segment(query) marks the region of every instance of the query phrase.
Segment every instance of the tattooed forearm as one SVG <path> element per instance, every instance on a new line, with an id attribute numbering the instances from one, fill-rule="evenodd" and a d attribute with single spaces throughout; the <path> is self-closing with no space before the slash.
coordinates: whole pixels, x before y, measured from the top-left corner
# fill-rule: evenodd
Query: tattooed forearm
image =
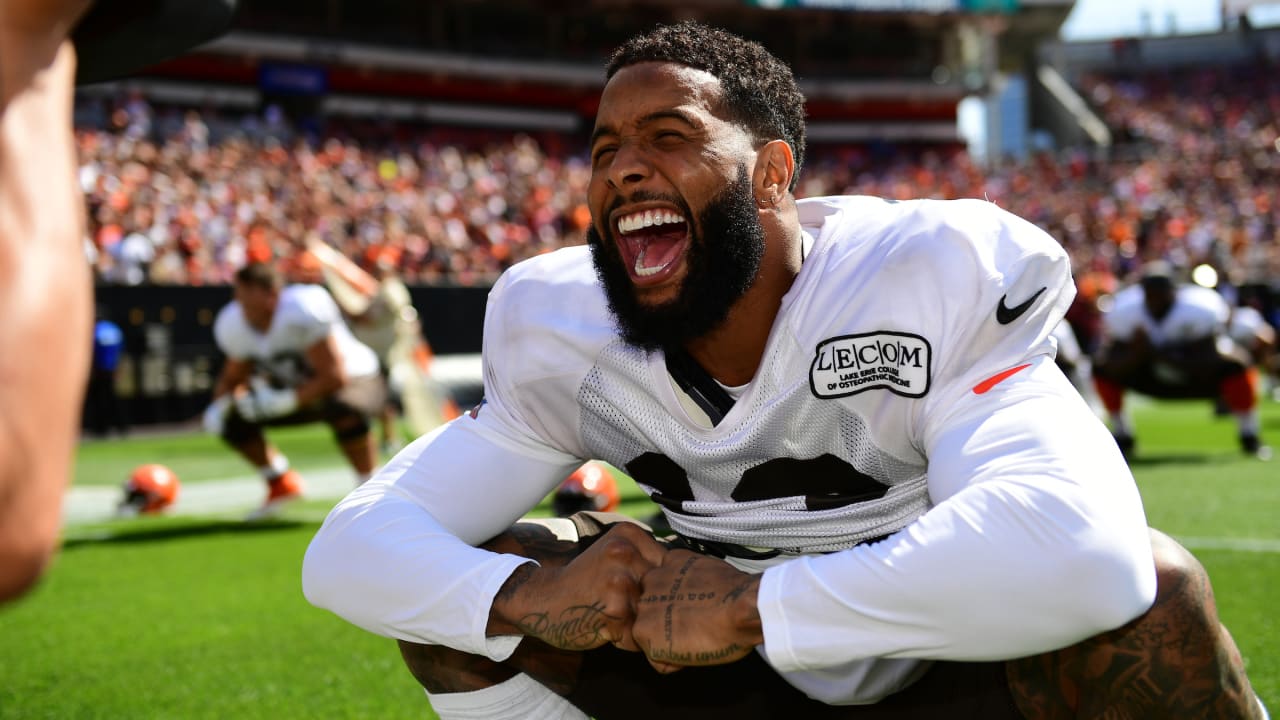
<path id="1" fill-rule="evenodd" d="M 518 523 L 506 532 L 484 544 L 482 548 L 495 552 L 511 554 L 538 560 L 544 567 L 558 567 L 567 564 L 582 550 L 576 542 L 558 539 L 547 527 L 533 523 Z"/>
<path id="2" fill-rule="evenodd" d="M 1037 720 L 1084 717 L 1111 720 L 1152 717 L 1215 720 L 1258 718 L 1259 713 L 1235 643 L 1218 621 L 1212 590 L 1202 566 L 1186 551 L 1155 532 L 1153 545 L 1157 560 L 1157 598 L 1150 610 L 1124 626 L 1057 651 L 1010 662 L 1007 667 L 1011 691 L 1024 715 Z"/>
<path id="3" fill-rule="evenodd" d="M 427 690 L 434 693 L 464 692 L 481 689 L 503 681 L 513 676 L 517 671 L 486 658 L 461 652 L 444 646 L 413 643 L 401 640 L 398 644 L 404 662 L 415 679 Z"/>
<path id="4" fill-rule="evenodd" d="M 495 601 L 504 601 L 509 600 L 516 595 L 520 588 L 532 578 L 536 568 L 534 565 L 527 563 L 518 567 L 501 587 L 495 597 Z"/>
<path id="5" fill-rule="evenodd" d="M 524 634 L 538 637 L 556 647 L 573 650 L 583 650 L 597 647 L 611 640 L 602 634 L 602 629 L 611 622 L 617 623 L 620 619 L 605 613 L 600 602 L 590 605 L 573 606 L 553 617 L 548 613 L 528 613 L 517 622 L 517 626 Z"/>

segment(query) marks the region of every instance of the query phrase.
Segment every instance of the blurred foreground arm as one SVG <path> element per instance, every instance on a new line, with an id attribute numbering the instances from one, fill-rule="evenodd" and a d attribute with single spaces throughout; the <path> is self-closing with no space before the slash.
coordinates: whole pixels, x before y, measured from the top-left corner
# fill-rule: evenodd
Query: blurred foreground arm
<path id="1" fill-rule="evenodd" d="M 0 0 L 0 346 L 6 350 L 0 357 L 0 603 L 27 591 L 37 581 L 56 545 L 60 525 L 61 501 L 79 431 L 79 419 L 91 352 L 92 286 L 83 252 L 84 208 L 76 177 L 77 165 L 72 129 L 74 50 L 65 37 L 88 4 L 86 0 Z"/>

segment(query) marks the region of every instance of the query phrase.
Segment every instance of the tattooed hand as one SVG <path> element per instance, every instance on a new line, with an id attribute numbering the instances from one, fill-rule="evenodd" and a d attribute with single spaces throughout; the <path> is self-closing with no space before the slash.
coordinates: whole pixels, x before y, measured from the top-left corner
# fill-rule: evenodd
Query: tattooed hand
<path id="1" fill-rule="evenodd" d="M 488 628 L 489 635 L 520 634 L 537 638 L 555 647 L 577 651 L 589 650 L 611 642 L 624 650 L 638 651 L 631 630 L 643 575 L 660 564 L 667 550 L 639 525 L 619 523 L 592 544 L 589 548 L 567 562 L 522 565 L 505 583 L 494 600 Z M 540 554 L 528 552 L 527 556 L 542 558 Z"/>
<path id="2" fill-rule="evenodd" d="M 764 640 L 756 604 L 759 576 L 741 572 L 722 560 L 683 550 L 673 550 L 665 556 L 661 566 L 645 574 L 633 631 L 636 642 L 659 672 L 673 672 L 681 667 L 726 664 L 743 658 Z"/>

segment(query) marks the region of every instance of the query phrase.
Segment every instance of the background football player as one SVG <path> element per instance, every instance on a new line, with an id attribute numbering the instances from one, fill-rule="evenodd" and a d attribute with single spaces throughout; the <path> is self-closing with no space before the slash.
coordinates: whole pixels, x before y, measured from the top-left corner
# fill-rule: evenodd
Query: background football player
<path id="1" fill-rule="evenodd" d="M 460 414 L 448 391 L 432 376 L 433 352 L 425 337 L 408 289 L 395 270 L 395 250 L 388 248 L 378 253 L 369 272 L 318 239 L 311 239 L 304 256 L 313 258 L 317 265 L 318 279 L 324 283 L 347 318 L 354 335 L 377 354 L 384 378 L 388 380 L 389 397 L 380 415 L 381 442 L 384 454 L 392 454 L 403 446 L 397 420 L 401 410 L 411 437 L 423 435 Z"/>
<path id="2" fill-rule="evenodd" d="M 1260 383 L 1264 397 L 1269 387 L 1275 398 L 1280 399 L 1280 389 L 1277 382 L 1280 378 L 1280 358 L 1277 354 L 1277 331 L 1262 311 L 1263 303 L 1260 288 L 1254 287 L 1238 295 L 1238 304 L 1232 308 L 1228 326 L 1228 335 L 1249 353 L 1254 367 L 1260 377 Z"/>
<path id="3" fill-rule="evenodd" d="M 1112 307 L 1103 314 L 1102 339 L 1093 368 L 1094 384 L 1107 411 L 1115 439 L 1126 455 L 1135 452 L 1134 428 L 1123 403 L 1126 389 L 1159 398 L 1220 398 L 1237 419 L 1239 443 L 1243 451 L 1264 459 L 1270 457 L 1270 449 L 1261 442 L 1258 410 L 1259 383 L 1249 351 L 1233 340 L 1227 329 L 1231 313 L 1228 303 L 1214 290 L 1178 281 L 1175 268 L 1160 260 L 1145 265 L 1139 282 L 1117 293 Z"/>
<path id="4" fill-rule="evenodd" d="M 386 391 L 374 352 L 353 337 L 330 294 L 321 286 L 302 284 L 284 286 L 281 274 L 269 263 L 250 263 L 237 271 L 234 281 L 235 299 L 220 311 L 214 325 L 215 341 L 226 358 L 202 421 L 207 431 L 217 434 L 256 468 L 269 486 L 265 505 L 251 517 L 265 517 L 303 494 L 302 480 L 286 458 L 263 434 L 263 427 L 322 421 L 328 423 L 342 452 L 355 471 L 357 484 L 366 481 L 377 465 L 377 448 L 372 438 L 370 420 L 382 410 Z"/>

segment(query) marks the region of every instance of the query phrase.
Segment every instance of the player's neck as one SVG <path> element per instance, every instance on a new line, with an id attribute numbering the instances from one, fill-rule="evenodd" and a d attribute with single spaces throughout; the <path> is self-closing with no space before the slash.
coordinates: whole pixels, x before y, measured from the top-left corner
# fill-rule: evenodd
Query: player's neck
<path id="1" fill-rule="evenodd" d="M 744 296 L 730 313 L 724 324 L 705 336 L 689 343 L 686 347 L 687 351 L 710 376 L 726 386 L 739 386 L 751 381 L 760 364 L 773 322 L 780 303 L 780 298 L 769 308 L 763 299 L 758 300 Z"/>
<path id="2" fill-rule="evenodd" d="M 712 378 L 727 386 L 739 386 L 751 381 L 760 365 L 783 298 L 794 282 L 802 264 L 799 227 L 797 223 L 793 237 L 790 232 L 783 239 L 771 238 L 759 275 L 751 287 L 734 305 L 724 323 L 713 331 L 688 343 L 685 349 Z"/>

